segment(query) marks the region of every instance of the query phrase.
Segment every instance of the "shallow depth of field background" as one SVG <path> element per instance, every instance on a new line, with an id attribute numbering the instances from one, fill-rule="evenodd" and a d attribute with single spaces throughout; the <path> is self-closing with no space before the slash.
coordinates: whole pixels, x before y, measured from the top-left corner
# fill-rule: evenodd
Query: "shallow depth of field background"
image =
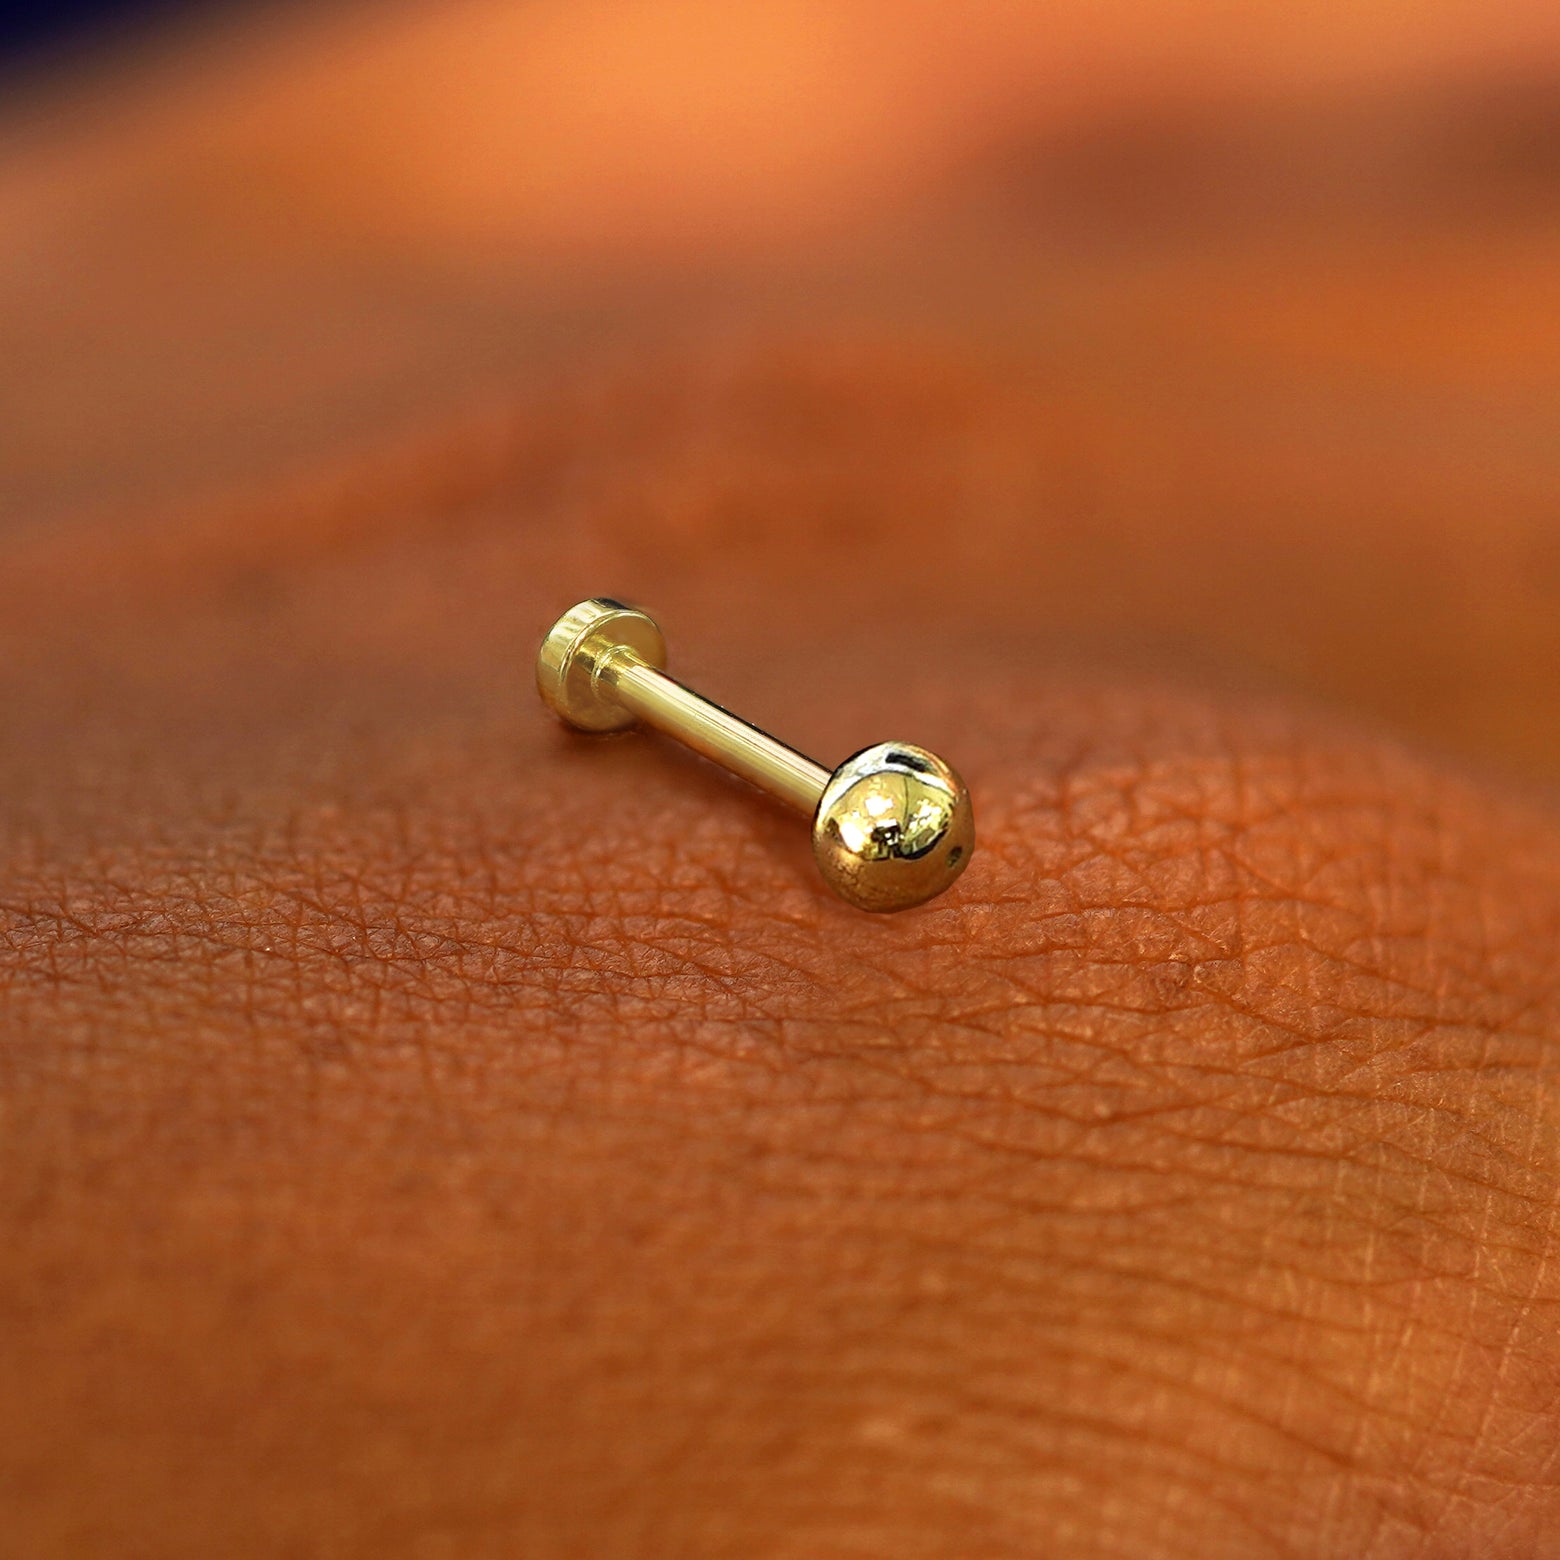
<path id="1" fill-rule="evenodd" d="M 18 547 L 41 528 L 135 528 L 154 516 L 202 512 L 494 416 L 553 385 L 631 373 L 680 379 L 778 349 L 885 383 L 1021 386 L 1033 419 L 1034 469 L 1015 472 L 1004 440 L 970 481 L 991 498 L 927 568 L 960 590 L 961 559 L 1045 524 L 1044 565 L 1010 606 L 1067 643 L 1167 655 L 1336 701 L 1456 752 L 1544 782 L 1560 774 L 1551 671 L 1560 657 L 1560 11 L 1453 0 L 1329 7 L 1077 1 L 904 8 L 877 0 L 538 0 L 384 4 L 148 7 L 13 42 L 0 122 L 0 525 Z M 797 553 L 827 553 L 829 515 L 797 513 Z M 1449 532 L 1471 533 L 1456 570 L 1426 566 Z"/>

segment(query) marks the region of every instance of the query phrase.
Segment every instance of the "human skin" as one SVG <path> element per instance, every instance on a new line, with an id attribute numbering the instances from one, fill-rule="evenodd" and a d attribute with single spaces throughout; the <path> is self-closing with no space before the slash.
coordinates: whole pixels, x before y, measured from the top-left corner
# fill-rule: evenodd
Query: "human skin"
<path id="1" fill-rule="evenodd" d="M 15 534 L 0 591 L 0 1555 L 73 1556 L 1327 1557 L 1545 1556 L 1560 1528 L 1560 1265 L 1555 1260 L 1560 891 L 1550 454 L 1510 455 L 1489 403 L 1458 404 L 1457 438 L 1405 437 L 1407 389 L 1375 385 L 1360 445 L 1339 448 L 1297 411 L 1317 387 L 1278 346 L 1255 372 L 1244 336 L 1178 406 L 1134 389 L 1097 338 L 1004 357 L 930 311 L 918 331 L 771 329 L 605 362 L 583 346 L 559 378 L 469 418 L 453 389 L 421 446 L 342 456 L 328 474 L 111 522 L 77 516 Z M 896 736 L 947 754 L 972 784 L 980 845 L 948 897 L 902 917 L 863 917 L 821 890 L 802 822 L 657 737 L 577 738 L 546 718 L 529 683 L 536 640 L 565 606 L 602 591 L 642 599 L 667 627 L 674 671 L 825 761 Z M 1547 287 L 1514 283 L 1547 241 L 1522 235 L 1439 276 L 1481 374 L 1538 399 L 1554 346 Z M 1306 351 L 1365 357 L 1354 302 L 1316 290 Z M 1477 323 L 1491 269 L 1528 313 L 1501 357 Z M 1439 311 L 1415 342 L 1450 377 Z M 1388 313 L 1398 288 L 1366 267 L 1358 287 Z M 129 444 L 151 425 L 131 403 L 109 411 Z M 1272 259 L 1259 243 L 1230 266 L 1250 282 Z M 1227 320 L 1188 284 L 1177 305 Z"/>
<path id="2" fill-rule="evenodd" d="M 756 368 L 686 405 L 628 390 L 599 424 L 566 405 L 485 462 L 485 490 L 439 507 L 437 469 L 338 492 L 324 505 L 169 536 L 151 563 L 116 540 L 34 551 L 9 603 L 6 698 L 4 1471 L 18 1554 L 1536 1555 L 1555 1531 L 1559 1305 L 1554 1222 L 1560 839 L 1552 814 L 1347 721 L 1272 697 L 983 639 L 1002 587 L 948 599 L 918 566 L 939 529 L 895 494 L 861 493 L 826 574 L 802 589 L 786 521 L 808 486 L 759 501 L 739 554 L 693 553 L 711 448 L 762 496 L 781 427 L 824 416 L 854 469 L 874 470 L 886 387 L 866 368 L 842 378 Z M 546 719 L 527 683 L 535 638 L 561 604 L 626 577 L 664 607 L 677 667 L 820 755 L 901 733 L 955 756 L 974 787 L 978 858 L 943 902 L 894 919 L 853 913 L 821 891 L 799 820 L 654 737 L 576 738 Z M 929 486 L 970 431 L 942 395 L 895 452 L 899 476 Z M 611 518 L 628 488 L 690 491 L 678 523 Z M 853 583 L 868 573 L 910 611 L 852 614 Z"/>

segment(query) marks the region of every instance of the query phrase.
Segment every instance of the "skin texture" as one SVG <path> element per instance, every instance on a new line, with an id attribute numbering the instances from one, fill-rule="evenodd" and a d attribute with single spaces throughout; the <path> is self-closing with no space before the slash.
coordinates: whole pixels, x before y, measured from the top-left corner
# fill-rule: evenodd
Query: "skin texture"
<path id="1" fill-rule="evenodd" d="M 525 313 L 441 272 L 383 330 L 428 375 L 416 407 L 387 394 L 375 444 L 332 396 L 373 376 L 351 327 L 312 359 L 283 334 L 276 387 L 340 415 L 294 479 L 280 454 L 155 373 L 148 403 L 86 405 L 74 430 L 119 429 L 99 459 L 127 483 L 144 436 L 177 453 L 138 512 L 108 516 L 92 476 L 21 515 L 0 581 L 0 1500 L 9 1550 L 29 1556 L 1355 1557 L 1545 1556 L 1560 1528 L 1559 853 L 1554 451 L 1510 411 L 1554 408 L 1545 206 L 1502 228 L 1440 196 L 1381 235 L 1298 245 L 1259 221 L 1161 245 L 1147 279 L 1083 218 L 1055 283 L 1078 311 L 1067 329 L 1037 306 L 1011 226 L 1035 191 L 1002 138 L 976 167 L 1005 197 L 935 266 L 815 260 L 806 318 L 757 302 L 740 331 L 712 306 L 653 343 L 642 275 L 613 302 L 626 332 L 611 354 L 588 331 L 545 370 L 494 363 L 477 401 L 413 319 Z M 654 737 L 576 738 L 545 718 L 529 686 L 536 639 L 564 606 L 600 592 L 646 601 L 668 630 L 674 672 L 825 761 L 896 735 L 950 756 L 974 791 L 980 849 L 954 892 L 921 913 L 870 919 L 820 890 L 802 823 Z M 324 261 L 278 302 L 197 289 L 191 309 L 230 322 L 199 363 L 322 306 Z M 11 490 L 42 494 L 71 440 L 55 427 L 16 443 Z M 873 313 L 849 301 L 864 274 L 893 295 Z M 123 345 L 153 325 L 106 302 Z M 134 240 L 155 254 L 169 207 Z M 928 196 L 922 238 L 950 220 Z"/>

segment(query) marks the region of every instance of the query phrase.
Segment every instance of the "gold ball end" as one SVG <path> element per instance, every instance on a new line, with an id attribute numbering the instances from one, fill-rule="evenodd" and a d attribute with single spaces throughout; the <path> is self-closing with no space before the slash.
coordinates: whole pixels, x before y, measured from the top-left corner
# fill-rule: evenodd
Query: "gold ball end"
<path id="1" fill-rule="evenodd" d="M 634 725 L 635 717 L 598 684 L 596 674 L 604 655 L 625 646 L 647 665 L 659 670 L 666 665 L 666 645 L 658 625 L 645 613 L 608 598 L 595 598 L 578 604 L 556 622 L 543 641 L 536 663 L 537 689 L 543 701 L 564 722 L 580 730 L 600 733 Z"/>
<path id="2" fill-rule="evenodd" d="M 864 750 L 842 764 L 827 783 L 815 816 L 813 831 L 814 855 L 829 887 L 856 908 L 887 913 L 919 905 L 946 890 L 966 867 L 974 849 L 973 810 L 967 788 L 953 768 L 923 748 L 888 742 Z"/>

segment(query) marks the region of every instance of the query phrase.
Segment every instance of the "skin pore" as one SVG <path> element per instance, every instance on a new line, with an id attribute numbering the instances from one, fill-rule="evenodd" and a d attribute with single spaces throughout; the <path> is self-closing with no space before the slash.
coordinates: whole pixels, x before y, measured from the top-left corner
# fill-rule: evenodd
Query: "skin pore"
<path id="1" fill-rule="evenodd" d="M 79 413 L 123 487 L 160 437 L 156 497 L 128 519 L 88 510 L 14 531 L 0 585 L 0 1506 L 18 1555 L 954 1557 L 1541 1556 L 1560 1525 L 1560 1264 L 1556 1260 L 1560 902 L 1552 453 L 1505 419 L 1554 361 L 1545 228 L 1443 245 L 1428 275 L 1408 234 L 1336 273 L 1264 233 L 1170 257 L 1157 284 L 1112 271 L 1104 304 L 1058 260 L 1074 323 L 1041 320 L 1002 255 L 947 262 L 973 293 L 1002 276 L 1008 333 L 924 280 L 865 323 L 816 277 L 817 308 L 649 344 L 630 289 L 626 350 L 582 336 L 554 370 L 481 395 L 434 357 L 414 443 L 330 432 L 299 480 L 253 474 L 241 426 L 171 418 L 171 370 L 149 367 L 151 411 L 109 397 Z M 537 637 L 566 605 L 605 592 L 651 606 L 690 682 L 826 762 L 890 736 L 947 754 L 973 787 L 980 846 L 957 889 L 922 912 L 867 918 L 821 891 L 799 820 L 660 739 L 573 737 L 543 715 L 529 681 Z M 331 408 L 383 365 L 349 328 L 293 362 L 301 405 Z M 272 316 L 316 320 L 332 287 L 305 268 L 287 298 L 227 303 L 196 382 Z M 420 319 L 489 307 L 466 274 L 407 282 L 383 329 L 417 363 Z M 18 491 L 42 486 L 60 451 L 39 432 L 11 460 Z M 1275 256 L 1304 297 L 1284 316 Z"/>

